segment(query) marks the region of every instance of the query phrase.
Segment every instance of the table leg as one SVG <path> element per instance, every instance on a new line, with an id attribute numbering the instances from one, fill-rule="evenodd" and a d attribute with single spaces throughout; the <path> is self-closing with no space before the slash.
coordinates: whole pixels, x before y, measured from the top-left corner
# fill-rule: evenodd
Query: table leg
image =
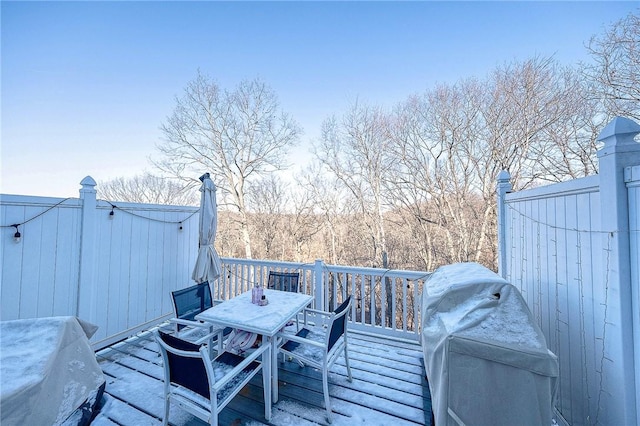
<path id="1" fill-rule="evenodd" d="M 272 365 L 271 346 L 262 355 L 263 381 L 264 392 L 265 414 L 265 418 L 267 421 L 271 421 L 272 407 L 272 392 L 271 381 L 272 369 L 273 369 Z M 266 336 L 263 336 L 262 345 L 270 345 L 271 343 L 267 341 Z M 276 368 L 277 371 L 277 365 Z"/>
<path id="2" fill-rule="evenodd" d="M 278 364 L 277 359 L 278 357 L 277 336 L 270 337 L 271 349 L 271 366 L 272 388 L 272 399 L 273 403 L 277 403 L 278 399 Z"/>
<path id="3" fill-rule="evenodd" d="M 219 329 L 218 334 L 218 341 L 217 348 L 218 354 L 222 354 L 223 350 L 223 345 L 224 331 L 224 327 L 223 327 Z"/>

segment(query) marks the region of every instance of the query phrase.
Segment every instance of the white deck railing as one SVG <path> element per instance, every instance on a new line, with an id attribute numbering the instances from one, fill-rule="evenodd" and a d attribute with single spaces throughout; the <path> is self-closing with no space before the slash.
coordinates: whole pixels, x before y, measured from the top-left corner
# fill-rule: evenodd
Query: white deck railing
<path id="1" fill-rule="evenodd" d="M 222 258 L 224 273 L 213 286 L 214 298 L 227 299 L 248 290 L 256 284 L 265 286 L 269 271 L 300 272 L 300 291 L 314 296 L 314 306 L 318 309 L 331 310 L 338 306 L 348 295 L 352 295 L 354 299 L 351 316 L 351 326 L 355 329 L 414 340 L 418 339 L 419 307 L 416 303 L 419 299 L 424 281 L 430 273 L 425 271 L 413 271 L 329 265 L 320 260 L 310 263 L 281 262 L 264 260 Z"/>

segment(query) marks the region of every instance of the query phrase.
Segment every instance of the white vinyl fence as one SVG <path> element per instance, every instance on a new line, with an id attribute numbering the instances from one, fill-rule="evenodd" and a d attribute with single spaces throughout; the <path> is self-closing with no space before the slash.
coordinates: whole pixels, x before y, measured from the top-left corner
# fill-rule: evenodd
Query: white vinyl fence
<path id="1" fill-rule="evenodd" d="M 599 175 L 529 190 L 512 193 L 508 173 L 503 172 L 498 181 L 499 241 L 499 266 L 501 275 L 518 287 L 546 336 L 549 347 L 559 358 L 560 374 L 557 410 L 569 425 L 627 425 L 640 424 L 638 413 L 640 377 L 640 277 L 640 144 L 634 141 L 634 136 L 640 133 L 640 125 L 630 120 L 617 117 L 599 135 L 605 146 L 599 151 Z"/>
<path id="2" fill-rule="evenodd" d="M 2 227 L 0 246 L 1 282 L 1 319 L 5 320 L 63 315 L 73 315 L 100 326 L 91 341 L 96 348 L 105 346 L 164 318 L 171 312 L 170 291 L 191 284 L 190 279 L 198 248 L 198 208 L 124 203 L 96 200 L 95 181 L 88 177 L 83 180 L 79 198 L 66 199 L 10 195 L 0 195 L 0 219 Z M 13 239 L 17 231 L 20 235 L 19 241 Z"/>

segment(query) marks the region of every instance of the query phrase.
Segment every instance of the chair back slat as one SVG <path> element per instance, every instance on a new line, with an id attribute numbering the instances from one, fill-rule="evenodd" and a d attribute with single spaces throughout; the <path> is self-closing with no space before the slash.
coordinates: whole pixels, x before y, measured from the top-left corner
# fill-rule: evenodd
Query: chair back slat
<path id="1" fill-rule="evenodd" d="M 169 374 L 171 382 L 184 387 L 208 399 L 210 398 L 210 392 L 206 369 L 204 362 L 199 351 L 199 346 L 174 337 L 163 332 L 159 332 L 160 337 L 167 347 L 163 347 L 163 353 L 166 357 L 164 362 L 168 362 L 169 368 Z M 189 352 L 193 352 L 193 357 L 185 357 L 172 352 L 171 349 L 175 349 Z"/>
<path id="2" fill-rule="evenodd" d="M 298 292 L 299 281 L 300 275 L 296 272 L 280 272 L 270 271 L 269 273 L 267 285 L 269 289 L 273 289 L 283 291 L 294 292 Z"/>
<path id="3" fill-rule="evenodd" d="M 210 288 L 208 282 L 204 282 L 199 284 L 183 289 L 172 292 L 172 297 L 176 318 L 188 320 L 194 320 L 195 316 L 200 313 L 213 306 L 212 301 Z M 183 326 L 179 325 L 177 330 L 180 330 Z"/>
<path id="4" fill-rule="evenodd" d="M 346 331 L 347 319 L 351 302 L 351 295 L 334 311 L 334 318 L 332 322 L 330 331 L 329 335 L 328 346 L 328 351 L 331 351 L 332 348 L 339 339 Z"/>

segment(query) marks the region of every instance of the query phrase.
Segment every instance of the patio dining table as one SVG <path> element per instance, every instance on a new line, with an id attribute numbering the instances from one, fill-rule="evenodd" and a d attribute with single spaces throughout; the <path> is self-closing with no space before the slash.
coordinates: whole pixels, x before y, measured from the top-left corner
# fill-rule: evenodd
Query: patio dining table
<path id="1" fill-rule="evenodd" d="M 276 335 L 301 311 L 313 301 L 313 297 L 302 293 L 288 292 L 269 289 L 263 289 L 269 304 L 263 306 L 251 303 L 251 291 L 245 292 L 231 299 L 217 305 L 197 315 L 195 319 L 220 326 L 238 329 L 256 333 L 262 336 L 262 344 L 270 344 L 270 354 L 263 366 L 263 373 L 271 376 L 271 385 L 267 392 L 267 400 L 270 394 L 273 403 L 278 402 L 278 376 L 277 359 L 278 351 Z M 270 414 L 270 405 L 266 400 L 264 405 L 269 405 L 268 410 Z"/>

